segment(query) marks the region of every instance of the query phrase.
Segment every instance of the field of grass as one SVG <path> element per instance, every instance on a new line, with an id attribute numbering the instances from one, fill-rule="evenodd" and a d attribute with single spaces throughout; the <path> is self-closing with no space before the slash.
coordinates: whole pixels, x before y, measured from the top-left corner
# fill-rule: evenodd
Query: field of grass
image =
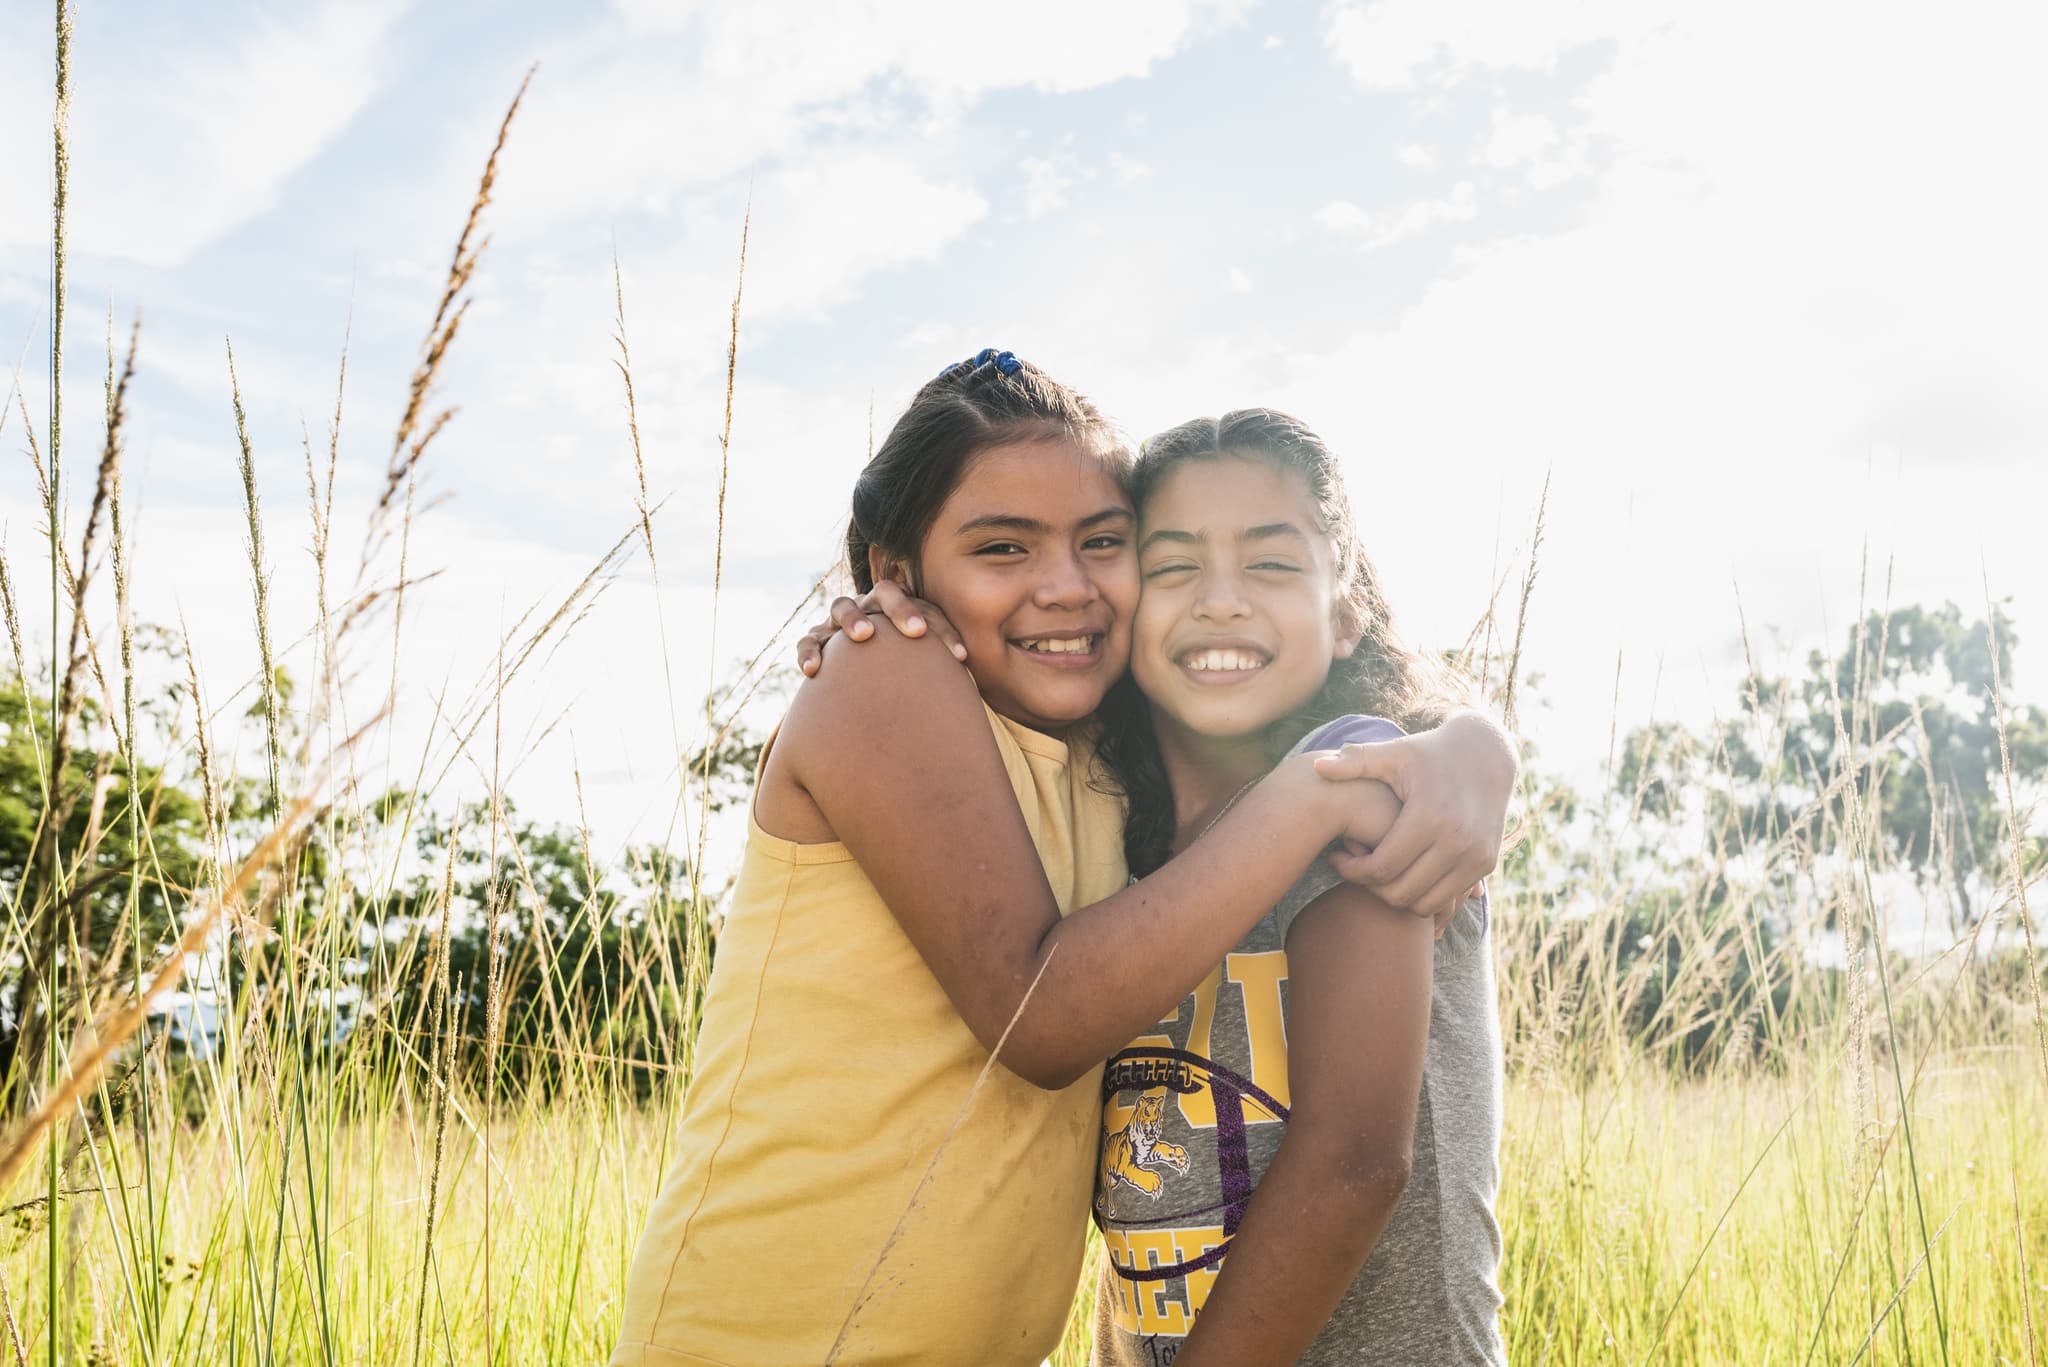
<path id="1" fill-rule="evenodd" d="M 1919 1200 L 1936 1234 L 1926 1260 L 1903 1150 L 1858 1127 L 1838 1069 L 1683 1084 L 1654 1074 L 1582 1087 L 1511 1085 L 1503 1159 L 1504 1325 L 1513 1363 L 2034 1362 L 2030 1319 L 2048 1305 L 2048 1146 L 2041 1144 L 2040 1075 L 2008 1051 L 1984 1050 L 1929 1059 L 1916 1097 Z M 479 1097 L 456 1098 L 435 1166 L 438 1107 L 429 1090 L 403 1086 L 380 1116 L 315 1117 L 312 1151 L 286 1163 L 284 1134 L 262 1113 L 157 1127 L 145 1154 L 140 1134 L 97 1135 L 66 1164 L 63 1259 L 65 1360 L 119 1363 L 320 1362 L 364 1363 L 600 1361 L 609 1349 L 627 1261 L 661 1163 L 666 1116 L 600 1094 L 509 1111 L 483 1132 Z M 44 1341 L 43 1210 L 13 1210 L 0 1263 L 10 1295 L 10 1345 L 0 1355 L 38 1361 Z M 1086 1362 L 1086 1316 L 1080 1314 L 1060 1363 Z"/>
<path id="2" fill-rule="evenodd" d="M 244 444 L 264 748 L 259 773 L 223 774 L 196 676 L 166 728 L 138 727 L 120 477 L 123 386 L 110 356 L 104 430 L 92 432 L 91 511 L 62 539 L 67 446 L 47 414 L 36 459 L 50 516 L 50 661 L 23 656 L 20 599 L 4 576 L 14 699 L 7 737 L 41 787 L 14 795 L 31 830 L 0 929 L 13 1043 L 0 1154 L 0 1362 L 365 1364 L 595 1362 L 608 1352 L 638 1226 L 666 1165 L 718 903 L 687 833 L 675 853 L 690 876 L 636 881 L 636 898 L 588 890 L 551 910 L 495 791 L 440 790 L 394 807 L 348 783 L 351 736 L 333 718 L 374 716 L 382 695 L 341 706 L 346 644 L 393 621 L 416 471 L 439 427 L 431 395 L 475 272 L 488 169 L 427 337 L 354 584 L 329 568 L 333 444 L 307 461 L 320 589 L 319 672 L 291 720 L 273 690 L 257 491 Z M 1516 847 L 1495 890 L 1509 1085 L 1502 1192 L 1504 1327 L 1514 1363 L 2040 1363 L 2048 1306 L 2048 1043 L 2025 891 L 2040 875 L 2019 793 L 2002 793 L 2010 875 L 1991 889 L 1986 924 L 1931 961 L 1888 951 L 1884 907 L 1907 872 L 1878 834 L 1904 758 L 1859 678 L 1842 701 L 1843 739 L 1824 772 L 1798 772 L 1771 707 L 1754 709 L 1766 775 L 1783 773 L 1796 821 L 1748 823 L 1727 807 L 1666 816 L 1648 841 L 1649 777 L 1596 813 L 1531 774 Z M 208 1049 L 186 1052 L 146 1008 L 203 963 L 225 1012 Z M 1521 629 L 1517 619 L 1488 634 L 1517 645 L 1485 690 L 1512 719 Z M 492 857 L 479 894 L 457 890 L 457 839 L 488 839 Z M 169 770 L 197 774 L 199 796 L 179 798 L 193 866 L 175 863 Z M 719 734 L 677 797 L 701 832 Z M 1717 791 L 1757 785 L 1757 773 L 1710 754 L 1696 781 Z M 450 946 L 464 921 L 486 926 L 483 955 L 463 961 Z M 1060 1364 L 1086 1361 L 1085 1288 Z M 574 599 L 515 648 L 572 630 Z M 367 943 L 383 947 L 368 989 L 347 996 Z M 472 828 L 427 819 L 458 802 L 485 812 Z M 448 724 L 488 736 L 496 699 Z M 448 876 L 417 878 L 398 855 L 426 830 L 419 862 Z M 63 295 L 63 179 L 55 218 L 58 299 Z M 176 754 L 140 753 L 144 734 L 167 737 Z M 652 511 L 638 490 L 651 571 Z"/>

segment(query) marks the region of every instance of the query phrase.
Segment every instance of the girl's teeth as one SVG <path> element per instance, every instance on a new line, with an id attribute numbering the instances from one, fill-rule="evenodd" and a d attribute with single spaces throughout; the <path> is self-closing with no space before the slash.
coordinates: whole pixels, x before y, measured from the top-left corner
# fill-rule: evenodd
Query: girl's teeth
<path id="1" fill-rule="evenodd" d="M 1255 670 L 1263 667 L 1264 661 L 1250 652 L 1231 649 L 1213 649 L 1191 653 L 1183 661 L 1189 669 L 1202 672 L 1242 672 Z"/>
<path id="2" fill-rule="evenodd" d="M 1093 637 L 1084 636 L 1075 638 L 1031 641 L 1024 643 L 1027 650 L 1039 653 L 1087 653 Z"/>

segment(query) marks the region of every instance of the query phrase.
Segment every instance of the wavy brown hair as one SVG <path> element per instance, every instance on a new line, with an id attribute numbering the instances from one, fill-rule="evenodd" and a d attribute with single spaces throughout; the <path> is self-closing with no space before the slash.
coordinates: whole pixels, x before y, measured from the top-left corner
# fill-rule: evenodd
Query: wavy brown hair
<path id="1" fill-rule="evenodd" d="M 1130 483 L 1141 517 L 1147 497 L 1169 471 L 1184 463 L 1234 457 L 1254 459 L 1297 472 L 1305 481 L 1319 528 L 1329 537 L 1335 554 L 1336 604 L 1345 625 L 1360 632 L 1357 647 L 1347 658 L 1334 660 L 1323 687 L 1305 704 L 1269 727 L 1268 744 L 1274 761 L 1319 726 L 1352 712 L 1385 717 L 1410 732 L 1435 728 L 1456 701 L 1444 673 L 1407 646 L 1398 633 L 1377 572 L 1362 547 L 1336 454 L 1299 419 L 1273 409 L 1253 408 L 1187 421 L 1145 442 Z M 1178 822 L 1147 701 L 1128 675 L 1105 698 L 1099 754 L 1109 781 L 1128 802 L 1124 846 L 1131 874 L 1143 877 L 1169 857 Z"/>

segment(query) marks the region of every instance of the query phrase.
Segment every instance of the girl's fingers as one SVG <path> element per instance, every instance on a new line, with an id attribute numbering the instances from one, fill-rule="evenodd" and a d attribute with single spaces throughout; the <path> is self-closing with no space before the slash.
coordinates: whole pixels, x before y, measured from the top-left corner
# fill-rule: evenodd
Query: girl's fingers
<path id="1" fill-rule="evenodd" d="M 802 673 L 814 677 L 821 667 L 824 646 L 836 634 L 844 633 L 850 639 L 858 641 L 872 635 L 873 628 L 857 601 L 840 595 L 829 604 L 827 620 L 813 625 L 796 643 L 797 662 Z"/>
<path id="2" fill-rule="evenodd" d="M 1409 805 L 1404 807 L 1385 837 L 1363 863 L 1364 881 L 1385 899 L 1398 905 L 1406 905 L 1388 894 L 1390 889 L 1407 877 L 1428 846 L 1428 833 L 1424 823 Z"/>
<path id="3" fill-rule="evenodd" d="M 893 581 L 885 578 L 876 581 L 872 590 L 863 600 L 871 610 L 878 610 L 885 615 L 900 633 L 911 638 L 925 634 L 927 624 L 921 613 L 921 604 Z"/>
<path id="4" fill-rule="evenodd" d="M 835 598 L 830 606 L 829 615 L 834 628 L 845 633 L 852 640 L 863 640 L 872 635 L 873 625 L 869 620 L 861 602 L 844 596 Z"/>
<path id="5" fill-rule="evenodd" d="M 839 629 L 830 622 L 814 624 L 796 643 L 797 660 L 800 670 L 807 676 L 815 676 L 822 664 L 823 646 Z"/>
<path id="6" fill-rule="evenodd" d="M 823 650 L 833 635 L 842 633 L 855 643 L 872 637 L 876 628 L 872 616 L 878 614 L 887 619 L 897 632 L 907 637 L 919 637 L 932 630 L 958 660 L 964 662 L 968 656 L 964 642 L 947 618 L 891 581 L 883 578 L 859 598 L 836 596 L 828 607 L 828 621 L 813 626 L 797 643 L 798 665 L 805 676 L 815 676 L 822 666 Z"/>
<path id="7" fill-rule="evenodd" d="M 945 644 L 956 659 L 964 663 L 967 658 L 967 647 L 958 632 L 943 614 L 934 614 L 931 619 L 934 634 Z"/>
<path id="8" fill-rule="evenodd" d="M 1467 897 L 1467 884 L 1456 870 L 1451 875 L 1442 880 L 1426 894 L 1424 906 L 1433 908 L 1439 935 L 1447 928 L 1462 907 Z"/>
<path id="9" fill-rule="evenodd" d="M 1431 914 L 1443 903 L 1431 899 L 1439 885 L 1458 877 L 1451 852 L 1439 846 L 1431 846 L 1423 851 L 1404 872 L 1377 890 L 1383 900 L 1394 906 L 1425 914 Z M 1463 887 L 1462 878 L 1455 886 Z"/>
<path id="10" fill-rule="evenodd" d="M 1399 741 L 1360 743 L 1347 743 L 1330 754 L 1319 756 L 1315 761 L 1315 769 L 1324 779 L 1337 780 L 1367 778 L 1378 779 L 1399 791 L 1396 781 L 1402 767 L 1401 758 L 1402 745 Z"/>
<path id="11" fill-rule="evenodd" d="M 1433 907 L 1448 906 L 1452 915 L 1470 898 L 1482 894 L 1483 884 L 1475 879 L 1475 873 L 1485 861 L 1484 853 L 1468 848 L 1461 856 L 1456 846 L 1445 844 L 1443 851 L 1445 859 L 1444 872 L 1424 894 L 1418 906 Z M 1448 925 L 1448 917 L 1439 917 L 1440 925 Z"/>
<path id="12" fill-rule="evenodd" d="M 880 610 L 905 636 L 919 636 L 930 632 L 945 644 L 954 657 L 964 663 L 968 657 L 965 642 L 946 616 L 930 603 L 909 593 L 891 579 L 876 580 L 873 590 L 863 600 L 871 611 Z"/>
<path id="13" fill-rule="evenodd" d="M 1448 927 L 1460 902 L 1447 900 L 1441 893 L 1443 888 L 1459 886 L 1455 881 L 1421 885 L 1427 890 L 1413 901 L 1401 894 L 1401 885 L 1382 886 L 1370 876 L 1372 855 L 1354 842 L 1344 841 L 1343 846 L 1326 852 L 1326 858 L 1335 872 L 1346 881 L 1369 887 L 1390 906 L 1428 916 L 1435 921 L 1438 936 Z"/>
<path id="14" fill-rule="evenodd" d="M 1334 848 L 1326 852 L 1326 857 L 1334 871 L 1347 882 L 1363 885 L 1369 882 L 1364 872 L 1371 853 L 1347 839 L 1341 848 Z"/>

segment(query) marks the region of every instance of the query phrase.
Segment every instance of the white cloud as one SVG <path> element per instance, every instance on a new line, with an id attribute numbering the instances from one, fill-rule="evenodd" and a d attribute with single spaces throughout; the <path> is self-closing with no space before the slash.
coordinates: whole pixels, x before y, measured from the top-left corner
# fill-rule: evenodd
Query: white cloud
<path id="1" fill-rule="evenodd" d="M 1110 167 L 1120 182 L 1129 183 L 1150 177 L 1155 173 L 1150 165 L 1120 153 L 1113 153 L 1110 158 Z"/>
<path id="2" fill-rule="evenodd" d="M 1669 8 L 1668 0 L 1338 0 L 1325 11 L 1325 41 L 1333 56 L 1367 89 L 1399 90 L 1421 84 L 1451 85 L 1463 80 L 1475 70 L 1547 69 L 1567 50 L 1624 32 L 1638 32 L 1660 20 Z"/>
<path id="3" fill-rule="evenodd" d="M 1327 204 L 1314 215 L 1315 222 L 1326 230 L 1343 235 L 1352 235 L 1363 232 L 1372 221 L 1372 216 L 1349 200 L 1336 200 Z"/>
<path id="4" fill-rule="evenodd" d="M 1226 278 L 1226 284 L 1231 293 L 1248 295 L 1254 292 L 1256 287 L 1252 276 L 1240 267 L 1234 266 L 1229 269 Z"/>
<path id="5" fill-rule="evenodd" d="M 653 0 L 622 0 L 613 7 L 626 32 L 579 33 L 546 52 L 519 134 L 519 164 L 500 197 L 503 223 L 534 232 L 568 220 L 604 224 L 627 208 L 665 209 L 678 194 L 798 151 L 824 128 L 886 138 L 914 119 L 940 127 L 992 91 L 1021 88 L 1068 93 L 1141 76 L 1195 37 L 1235 17 L 1248 0 L 1139 0 L 1108 7 L 1072 0 L 1034 7 L 1029 22 L 994 21 L 941 0 L 881 0 L 825 6 L 800 0 L 714 0 L 673 6 Z M 464 142 L 456 157 L 463 176 L 472 175 L 473 150 Z M 922 108 L 912 113 L 890 103 L 906 93 Z"/>
<path id="6" fill-rule="evenodd" d="M 955 349 L 963 334 L 959 326 L 952 322 L 928 319 L 919 323 L 901 338 L 896 345 L 907 350 L 932 351 L 944 351 L 950 348 Z"/>
<path id="7" fill-rule="evenodd" d="M 318 154 L 364 106 L 385 70 L 383 38 L 406 7 L 402 0 L 373 3 L 330 3 L 203 24 L 178 12 L 81 16 L 74 51 L 70 239 L 73 252 L 168 266 L 274 205 L 288 177 Z M 0 31 L 0 113 L 13 133 L 0 142 L 0 247 L 48 243 L 50 44 L 47 30 L 30 27 L 19 9 Z"/>
<path id="8" fill-rule="evenodd" d="M 749 292 L 750 308 L 766 319 L 796 314 L 814 316 L 849 299 L 866 276 L 930 258 L 988 213 L 988 203 L 970 187 L 927 179 L 908 156 L 878 152 L 821 156 L 771 176 L 757 195 L 749 267 L 755 281 Z"/>
<path id="9" fill-rule="evenodd" d="M 1071 159 L 1028 157 L 1019 163 L 1019 169 L 1023 174 L 1026 212 L 1029 218 L 1039 218 L 1064 206 L 1074 182 L 1074 176 L 1062 168 L 1061 162 L 1071 167 Z"/>
<path id="10" fill-rule="evenodd" d="M 1431 170 L 1439 163 L 1439 150 L 1432 145 L 1417 143 L 1409 143 L 1401 146 L 1396 152 L 1396 159 L 1403 165 L 1420 170 Z"/>
<path id="11" fill-rule="evenodd" d="M 1511 167 L 1535 161 L 1560 143 L 1561 138 L 1555 123 L 1543 115 L 1513 113 L 1505 109 L 1497 109 L 1494 114 L 1490 132 L 1480 159 L 1490 166 Z"/>
<path id="12" fill-rule="evenodd" d="M 1191 37 L 1244 11 L 1247 0 L 1133 0 L 1107 7 L 1085 0 L 1048 0 L 1031 8 L 1030 22 L 983 22 L 948 0 L 869 0 L 865 3 L 821 6 L 806 0 L 729 0 L 689 6 L 678 20 L 663 13 L 653 26 L 657 31 L 692 27 L 708 46 L 707 74 L 769 74 L 793 83 L 798 98 L 817 99 L 825 92 L 845 93 L 883 71 L 895 70 L 929 98 L 942 103 L 963 103 L 995 89 L 1022 86 L 1057 92 L 1080 91 L 1147 72 Z M 643 22 L 659 6 L 639 2 L 625 7 L 628 21 Z"/>
<path id="13" fill-rule="evenodd" d="M 1591 172 L 1582 146 L 1577 140 L 1568 141 L 1553 120 L 1541 114 L 1516 113 L 1504 108 L 1495 109 L 1487 137 L 1477 159 L 1484 164 L 1499 169 L 1524 168 L 1525 177 L 1535 189 L 1546 189 Z"/>
<path id="14" fill-rule="evenodd" d="M 1415 237 L 1446 225 L 1471 221 L 1478 212 L 1477 189 L 1471 180 L 1459 181 L 1448 196 L 1416 201 L 1373 214 L 1346 200 L 1333 201 L 1313 215 L 1316 223 L 1328 231 L 1355 241 L 1362 250 L 1373 250 Z"/>
<path id="15" fill-rule="evenodd" d="M 1952 599 L 1981 612 L 1981 572 L 2026 622 L 2048 612 L 2034 546 L 2048 436 L 2040 319 L 2048 310 L 2048 188 L 2029 174 L 2031 130 L 2048 126 L 2048 90 L 2031 73 L 2048 17 L 1986 2 L 1945 10 L 1940 25 L 1844 3 L 1785 8 L 1749 1 L 1685 6 L 1670 23 L 1618 25 L 1608 68 L 1571 97 L 1572 135 L 1602 149 L 1601 168 L 1571 229 L 1467 247 L 1399 320 L 1293 366 L 1273 401 L 1299 405 L 1370 473 L 1381 506 L 1444 505 L 1489 527 L 1504 513 L 1506 547 L 1523 537 L 1541 478 L 1555 472 L 1532 658 L 1572 719 L 1562 751 L 1602 752 L 1617 648 L 1626 660 L 1621 716 L 1680 715 L 1727 703 L 1740 656 L 1733 634 L 1738 591 L 1751 620 L 1786 626 L 1795 642 L 1836 643 L 1857 602 L 1857 570 L 1867 547 L 1873 586 L 1892 575 L 1891 603 Z M 1597 33 L 1585 5 L 1530 3 L 1496 29 L 1471 29 L 1475 7 L 1390 3 L 1350 13 L 1381 28 L 1349 52 L 1361 80 L 1382 86 L 1435 85 L 1481 69 L 1532 68 Z M 1366 519 L 1396 602 L 1442 600 L 1427 540 L 1397 519 Z M 1481 159 L 1536 170 L 1570 149 L 1537 119 L 1508 117 L 1490 128 Z M 1388 220 L 1340 203 L 1318 217 L 1331 230 L 1364 238 Z M 1901 74 L 1939 98 L 1900 100 Z M 2024 494 L 1986 500 L 1998 484 Z"/>

